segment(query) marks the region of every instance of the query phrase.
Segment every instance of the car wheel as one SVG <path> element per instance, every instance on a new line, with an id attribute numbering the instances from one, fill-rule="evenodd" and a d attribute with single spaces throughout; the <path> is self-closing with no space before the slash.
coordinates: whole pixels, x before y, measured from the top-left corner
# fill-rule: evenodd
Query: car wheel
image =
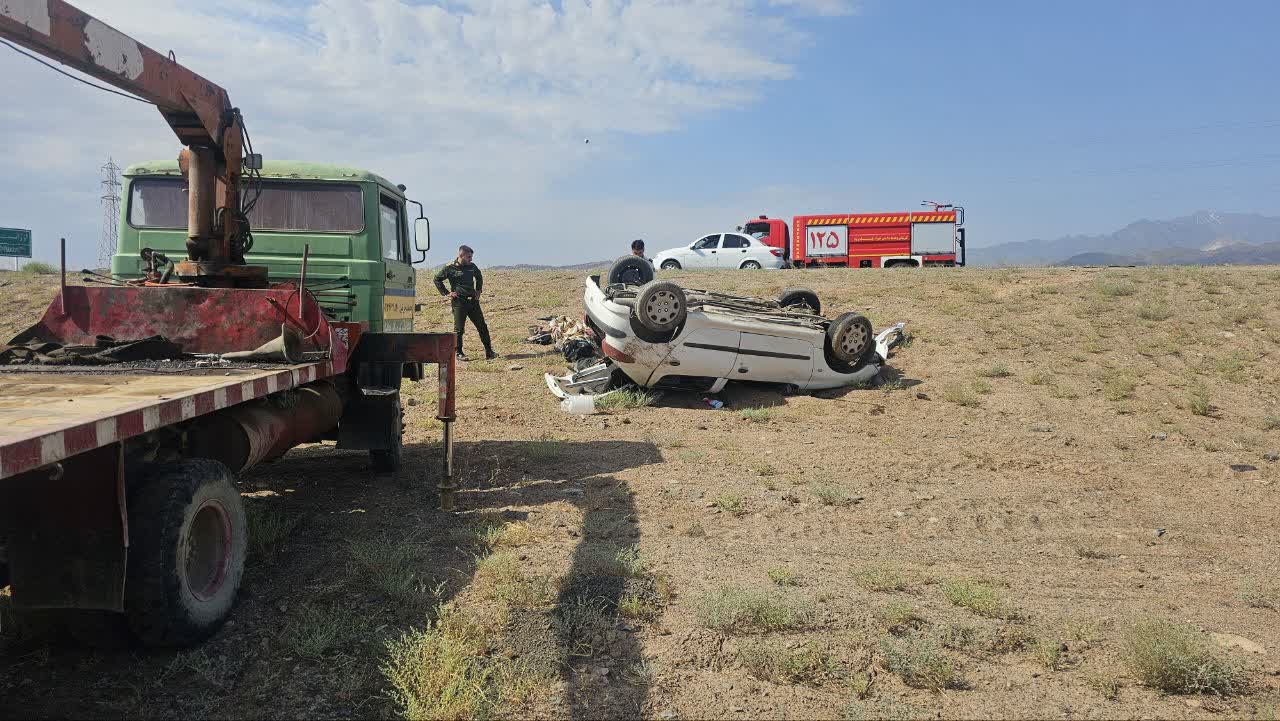
<path id="1" fill-rule="evenodd" d="M 660 282 L 646 285 L 637 298 L 634 310 L 636 318 L 645 328 L 660 333 L 666 333 L 672 331 L 683 323 L 687 314 L 687 302 L 683 289 L 671 282 Z"/>
<path id="2" fill-rule="evenodd" d="M 621 284 L 636 286 L 642 286 L 654 280 L 654 271 L 650 262 L 640 257 L 628 255 L 618 259 L 611 267 L 606 277 L 606 285 Z"/>
<path id="3" fill-rule="evenodd" d="M 670 271 L 673 270 L 678 270 L 682 268 L 679 262 L 673 259 L 669 259 L 661 262 L 661 269 Z"/>
<path id="4" fill-rule="evenodd" d="M 827 328 L 824 352 L 829 365 L 838 372 L 851 373 L 865 365 L 875 351 L 875 342 L 870 321 L 857 313 L 845 313 L 833 320 Z"/>
<path id="5" fill-rule="evenodd" d="M 818 295 L 811 289 L 800 287 L 786 288 L 779 297 L 778 303 L 784 308 L 806 311 L 821 315 L 821 305 Z"/>
<path id="6" fill-rule="evenodd" d="M 742 263 L 740 268 L 746 270 L 757 270 L 762 268 L 761 264 L 756 261 L 749 260 Z"/>

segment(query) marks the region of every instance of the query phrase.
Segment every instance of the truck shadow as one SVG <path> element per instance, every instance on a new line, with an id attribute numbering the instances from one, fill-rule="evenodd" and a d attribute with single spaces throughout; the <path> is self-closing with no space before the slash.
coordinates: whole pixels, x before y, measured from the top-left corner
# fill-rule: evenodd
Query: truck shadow
<path id="1" fill-rule="evenodd" d="M 501 550 L 517 555 L 522 576 L 548 581 L 549 595 L 528 603 L 515 603 L 479 661 L 499 663 L 563 678 L 563 696 L 533 702 L 540 714 L 575 718 L 636 717 L 644 712 L 651 684 L 643 665 L 642 622 L 618 613 L 626 598 L 654 599 L 653 578 L 638 571 L 639 522 L 630 489 L 613 474 L 662 461 L 656 446 L 641 442 L 476 441 L 459 443 L 457 513 L 439 512 L 435 487 L 442 455 L 438 444 L 406 445 L 403 470 L 393 475 L 373 475 L 367 455 L 318 445 L 295 449 L 285 461 L 261 466 L 240 479 L 254 538 L 237 608 L 224 628 L 199 647 L 181 650 L 95 650 L 49 636 L 24 638 L 8 628 L 0 639 L 1 675 L 24 679 L 21 685 L 3 684 L 1 719 L 20 709 L 22 717 L 110 716 L 151 717 L 234 715 L 294 717 L 319 707 L 335 717 L 393 716 L 398 710 L 382 670 L 390 660 L 388 642 L 431 633 L 439 609 L 473 586 L 486 554 Z M 538 531 L 537 543 L 514 549 L 490 549 L 478 540 L 486 527 L 525 520 Z"/>

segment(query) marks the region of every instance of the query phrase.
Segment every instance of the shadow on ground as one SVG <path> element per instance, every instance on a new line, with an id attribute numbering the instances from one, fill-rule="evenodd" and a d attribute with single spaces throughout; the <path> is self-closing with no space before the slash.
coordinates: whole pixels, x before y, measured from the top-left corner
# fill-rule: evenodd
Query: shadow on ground
<path id="1" fill-rule="evenodd" d="M 611 474 L 662 461 L 658 450 L 650 443 L 609 441 L 577 442 L 479 441 L 459 444 L 457 513 L 439 512 L 435 484 L 441 458 L 438 444 L 405 447 L 403 470 L 391 476 L 373 475 L 367 456 L 318 445 L 299 449 L 280 462 L 252 470 L 241 481 L 247 505 L 267 528 L 252 546 L 239 603 L 227 625 L 201 647 L 178 651 L 96 651 L 51 636 L 6 634 L 0 642 L 0 717 L 155 717 L 190 716 L 356 718 L 395 713 L 381 670 L 388 642 L 406 632 L 428 628 L 438 604 L 449 602 L 472 583 L 480 554 L 469 542 L 477 518 L 498 514 L 515 521 L 561 500 L 581 510 L 581 524 L 558 529 L 574 539 L 567 572 L 552 606 L 514 611 L 499 643 L 528 663 L 549 661 L 564 679 L 567 693 L 551 711 L 574 718 L 629 717 L 641 714 L 649 691 L 645 675 L 629 672 L 642 663 L 642 647 L 618 609 L 626 595 L 652 593 L 643 581 L 624 577 L 609 565 L 639 542 L 639 528 L 629 488 Z M 587 607 L 601 610 L 611 627 L 576 627 L 572 621 Z M 412 586 L 396 585 L 406 572 Z"/>

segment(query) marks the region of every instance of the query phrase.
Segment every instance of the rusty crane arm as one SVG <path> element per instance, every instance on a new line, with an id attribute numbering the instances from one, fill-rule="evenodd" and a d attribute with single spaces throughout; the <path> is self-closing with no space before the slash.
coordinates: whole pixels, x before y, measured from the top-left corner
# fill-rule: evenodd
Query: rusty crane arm
<path id="1" fill-rule="evenodd" d="M 189 186 L 187 262 L 177 265 L 178 276 L 207 285 L 251 285 L 264 278 L 266 270 L 244 267 L 244 240 L 250 228 L 241 213 L 240 188 L 243 163 L 243 124 L 238 110 L 231 105 L 226 90 L 176 62 L 172 54 L 166 57 L 62 0 L 0 0 L 0 36 L 155 104 L 185 149 L 180 158 Z"/>

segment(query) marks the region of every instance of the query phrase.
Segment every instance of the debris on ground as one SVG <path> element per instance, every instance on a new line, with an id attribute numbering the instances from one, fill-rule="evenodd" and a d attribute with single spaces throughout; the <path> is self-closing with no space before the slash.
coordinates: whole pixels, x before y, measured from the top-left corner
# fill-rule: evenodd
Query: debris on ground
<path id="1" fill-rule="evenodd" d="M 34 341 L 21 345 L 0 346 L 0 365 L 95 365 L 152 360 L 158 361 L 183 358 L 185 354 L 179 345 L 159 335 L 133 340 L 118 341 L 108 336 L 96 337 L 95 345 L 71 346 L 54 342 Z"/>
<path id="2" fill-rule="evenodd" d="M 701 400 L 709 407 L 713 409 L 722 409 L 725 405 L 723 401 L 706 397 Z"/>

